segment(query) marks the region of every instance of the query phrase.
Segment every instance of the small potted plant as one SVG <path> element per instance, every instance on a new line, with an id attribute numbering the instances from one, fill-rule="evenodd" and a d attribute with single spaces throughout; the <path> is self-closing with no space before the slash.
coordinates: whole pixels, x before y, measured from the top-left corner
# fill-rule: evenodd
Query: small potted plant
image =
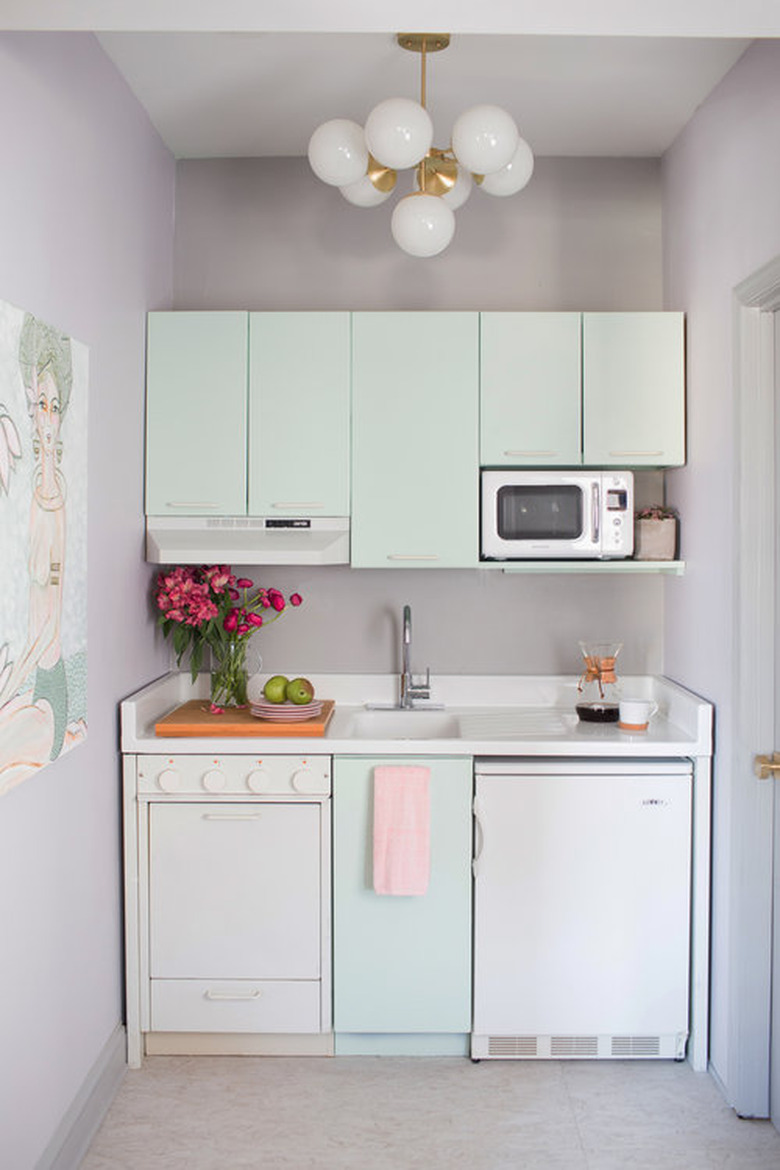
<path id="1" fill-rule="evenodd" d="M 674 560 L 676 551 L 678 514 L 674 508 L 663 505 L 652 505 L 638 509 L 635 513 L 635 559 L 644 560 Z"/>

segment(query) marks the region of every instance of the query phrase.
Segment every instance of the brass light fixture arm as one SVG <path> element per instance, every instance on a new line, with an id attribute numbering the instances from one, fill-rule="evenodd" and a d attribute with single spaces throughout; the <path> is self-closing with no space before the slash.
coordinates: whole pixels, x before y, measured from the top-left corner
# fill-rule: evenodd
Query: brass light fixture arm
<path id="1" fill-rule="evenodd" d="M 427 109 L 427 90 L 426 77 L 427 53 L 441 51 L 447 48 L 450 42 L 450 34 L 414 33 L 399 33 L 396 38 L 398 45 L 406 50 L 421 53 L 420 105 Z M 439 162 L 438 166 L 432 164 L 432 156 L 437 159 L 445 160 L 445 152 L 432 149 L 420 163 L 418 168 L 420 193 L 428 193 L 428 178 L 434 178 L 434 194 L 441 194 L 453 186 L 455 179 L 455 165 L 453 156 L 453 176 L 440 180 L 436 172 L 445 170 Z"/>

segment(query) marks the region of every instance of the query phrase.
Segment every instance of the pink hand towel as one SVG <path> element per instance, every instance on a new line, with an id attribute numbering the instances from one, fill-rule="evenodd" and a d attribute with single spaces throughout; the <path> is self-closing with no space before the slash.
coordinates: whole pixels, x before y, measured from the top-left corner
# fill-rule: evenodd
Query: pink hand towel
<path id="1" fill-rule="evenodd" d="M 430 826 L 429 767 L 414 765 L 387 765 L 374 767 L 373 881 L 375 893 L 386 895 L 423 895 L 427 891 L 430 866 Z"/>

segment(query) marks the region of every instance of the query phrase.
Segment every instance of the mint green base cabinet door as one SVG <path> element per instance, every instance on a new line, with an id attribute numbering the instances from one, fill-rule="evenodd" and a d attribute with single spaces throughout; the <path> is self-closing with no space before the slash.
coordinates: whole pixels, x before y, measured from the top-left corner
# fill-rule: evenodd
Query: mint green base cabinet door
<path id="1" fill-rule="evenodd" d="M 480 314 L 480 461 L 483 466 L 578 466 L 581 462 L 581 315 L 577 313 L 488 312 Z"/>
<path id="2" fill-rule="evenodd" d="M 266 312 L 250 314 L 249 417 L 249 514 L 259 516 L 348 516 L 349 510 L 350 371 L 350 313 L 344 312 Z"/>
<path id="3" fill-rule="evenodd" d="M 352 559 L 353 567 L 476 567 L 478 563 L 478 316 L 477 312 L 360 312 L 353 314 Z"/>
<path id="4" fill-rule="evenodd" d="M 471 849 L 472 759 L 439 757 L 391 758 L 337 757 L 334 762 L 333 816 L 334 978 L 334 1031 L 358 1033 L 465 1033 L 471 1030 Z M 379 896 L 372 890 L 373 766 L 394 763 L 424 764 L 430 768 L 431 828 L 431 874 L 427 893 L 422 896 Z"/>
<path id="5" fill-rule="evenodd" d="M 147 515 L 187 515 L 242 516 L 246 514 L 246 418 L 248 315 L 243 312 L 161 312 L 148 315 L 147 354 L 146 508 Z"/>
<path id="6" fill-rule="evenodd" d="M 591 466 L 676 466 L 685 463 L 685 393 L 684 316 L 675 312 L 629 312 L 625 313 L 583 313 L 583 379 L 584 463 Z"/>

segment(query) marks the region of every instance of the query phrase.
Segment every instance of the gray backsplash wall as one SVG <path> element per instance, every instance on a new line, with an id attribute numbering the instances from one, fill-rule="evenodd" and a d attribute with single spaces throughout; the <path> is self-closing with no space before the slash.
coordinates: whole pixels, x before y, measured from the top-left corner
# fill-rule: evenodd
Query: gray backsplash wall
<path id="1" fill-rule="evenodd" d="M 477 192 L 458 213 L 455 239 L 445 254 L 421 261 L 401 253 L 390 239 L 390 203 L 373 210 L 356 209 L 314 177 L 304 159 L 185 161 L 178 162 L 174 270 L 176 309 L 389 309 L 650 310 L 662 308 L 660 168 L 655 160 L 539 159 L 529 188 L 512 198 L 495 199 Z M 414 607 L 414 669 L 430 665 L 432 672 L 531 673 L 578 671 L 580 638 L 620 638 L 625 644 L 619 663 L 622 672 L 662 671 L 664 578 L 623 575 L 516 575 L 493 570 L 356 570 L 320 567 L 245 572 L 252 578 L 304 593 L 305 605 L 256 638 L 267 670 L 303 672 L 396 670 L 398 663 L 398 615 L 404 602 Z M 660 477 L 645 477 L 640 492 L 656 494 Z"/>

